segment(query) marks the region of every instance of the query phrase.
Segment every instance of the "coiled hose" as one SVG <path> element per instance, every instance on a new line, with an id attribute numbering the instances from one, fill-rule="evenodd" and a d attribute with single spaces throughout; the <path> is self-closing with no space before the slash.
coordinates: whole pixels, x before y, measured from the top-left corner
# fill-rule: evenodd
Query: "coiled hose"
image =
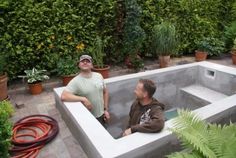
<path id="1" fill-rule="evenodd" d="M 14 146 L 10 149 L 10 153 L 12 157 L 13 158 L 34 158 L 38 155 L 39 151 L 42 147 L 48 143 L 53 139 L 54 139 L 59 132 L 59 127 L 57 122 L 54 118 L 44 115 L 31 115 L 21 119 L 14 124 L 13 129 L 12 143 Z"/>

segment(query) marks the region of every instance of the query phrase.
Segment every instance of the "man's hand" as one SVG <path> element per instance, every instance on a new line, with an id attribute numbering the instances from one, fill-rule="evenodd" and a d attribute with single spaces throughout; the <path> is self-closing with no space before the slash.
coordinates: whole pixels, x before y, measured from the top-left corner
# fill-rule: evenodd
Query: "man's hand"
<path id="1" fill-rule="evenodd" d="M 122 136 L 126 136 L 132 134 L 131 129 L 132 128 L 129 128 L 125 130 Z"/>
<path id="2" fill-rule="evenodd" d="M 91 110 L 93 107 L 90 101 L 85 97 L 84 97 L 82 101 L 81 101 L 85 106 L 88 110 Z"/>
<path id="3" fill-rule="evenodd" d="M 104 112 L 104 119 L 106 122 L 110 119 L 110 115 L 108 111 L 106 109 Z"/>

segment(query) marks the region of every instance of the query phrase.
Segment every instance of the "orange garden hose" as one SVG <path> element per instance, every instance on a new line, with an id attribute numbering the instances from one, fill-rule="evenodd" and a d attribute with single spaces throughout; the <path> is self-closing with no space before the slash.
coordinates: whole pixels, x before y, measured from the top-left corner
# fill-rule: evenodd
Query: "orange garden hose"
<path id="1" fill-rule="evenodd" d="M 59 129 L 57 121 L 51 117 L 44 115 L 32 115 L 23 118 L 18 121 L 14 124 L 13 129 L 12 144 L 14 145 L 10 150 L 10 152 L 12 156 L 12 158 L 35 158 L 38 154 L 40 149 L 49 142 L 53 139 L 55 138 L 59 131 Z"/>

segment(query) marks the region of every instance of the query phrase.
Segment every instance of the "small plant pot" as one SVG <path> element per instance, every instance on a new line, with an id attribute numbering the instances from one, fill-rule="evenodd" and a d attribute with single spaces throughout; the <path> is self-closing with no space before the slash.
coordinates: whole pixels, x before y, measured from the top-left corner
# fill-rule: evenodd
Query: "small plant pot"
<path id="1" fill-rule="evenodd" d="M 64 86 L 65 86 L 77 75 L 64 75 L 66 76 L 62 76 L 63 87 Z"/>
<path id="2" fill-rule="evenodd" d="M 207 52 L 199 51 L 195 51 L 195 61 L 200 62 L 198 61 L 203 61 L 207 59 Z"/>
<path id="3" fill-rule="evenodd" d="M 236 50 L 232 50 L 231 52 L 232 58 L 232 62 L 235 66 L 236 64 Z"/>
<path id="4" fill-rule="evenodd" d="M 35 83 L 28 83 L 30 93 L 33 95 L 35 95 L 39 94 L 43 91 L 42 82 L 39 82 Z"/>
<path id="5" fill-rule="evenodd" d="M 7 85 L 8 78 L 6 72 L 4 75 L 0 75 L 0 101 L 2 101 L 8 98 Z"/>
<path id="6" fill-rule="evenodd" d="M 92 69 L 92 71 L 100 73 L 103 77 L 105 80 L 105 78 L 109 78 L 109 72 L 110 66 L 109 65 L 105 65 L 103 66 L 105 67 L 101 68 L 95 65 L 94 66 Z"/>
<path id="7" fill-rule="evenodd" d="M 170 60 L 170 55 L 166 56 L 159 56 L 159 62 L 160 68 L 164 68 L 169 66 Z"/>

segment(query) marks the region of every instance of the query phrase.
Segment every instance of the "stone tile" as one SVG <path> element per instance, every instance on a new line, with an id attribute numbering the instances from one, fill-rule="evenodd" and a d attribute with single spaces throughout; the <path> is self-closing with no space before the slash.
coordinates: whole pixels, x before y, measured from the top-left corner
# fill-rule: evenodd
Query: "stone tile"
<path id="1" fill-rule="evenodd" d="M 68 137 L 67 137 L 63 139 L 66 146 L 70 154 L 71 158 L 87 158 L 87 155 L 86 155 L 81 147 L 77 141 L 77 140 L 74 139 L 74 137 L 70 136 Z"/>

